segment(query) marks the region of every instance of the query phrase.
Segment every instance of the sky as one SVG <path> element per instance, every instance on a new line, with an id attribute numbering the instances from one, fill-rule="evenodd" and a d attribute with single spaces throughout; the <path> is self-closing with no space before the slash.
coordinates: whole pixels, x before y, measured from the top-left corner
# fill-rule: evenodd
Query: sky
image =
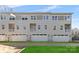
<path id="1" fill-rule="evenodd" d="M 13 11 L 18 12 L 69 12 L 73 13 L 72 18 L 72 28 L 79 28 L 79 5 L 9 5 L 7 6 L 13 9 Z"/>

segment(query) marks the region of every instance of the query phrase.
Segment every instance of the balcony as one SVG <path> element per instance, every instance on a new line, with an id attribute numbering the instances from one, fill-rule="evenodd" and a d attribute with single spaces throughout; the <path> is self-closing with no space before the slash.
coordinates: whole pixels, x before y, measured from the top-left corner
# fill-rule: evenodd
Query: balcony
<path id="1" fill-rule="evenodd" d="M 65 32 L 70 32 L 71 30 L 71 24 L 65 24 Z"/>

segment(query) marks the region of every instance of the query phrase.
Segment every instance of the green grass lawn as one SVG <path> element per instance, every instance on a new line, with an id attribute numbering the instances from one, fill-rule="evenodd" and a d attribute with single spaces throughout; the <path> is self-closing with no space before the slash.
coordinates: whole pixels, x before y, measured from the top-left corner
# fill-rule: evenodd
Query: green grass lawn
<path id="1" fill-rule="evenodd" d="M 78 53 L 79 51 L 79 47 L 77 46 L 30 46 L 21 51 L 21 53 Z"/>

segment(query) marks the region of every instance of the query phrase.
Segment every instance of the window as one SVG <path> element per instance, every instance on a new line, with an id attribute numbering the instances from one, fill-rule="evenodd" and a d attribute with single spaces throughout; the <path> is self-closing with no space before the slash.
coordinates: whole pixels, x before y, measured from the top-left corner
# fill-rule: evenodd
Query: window
<path id="1" fill-rule="evenodd" d="M 47 25 L 45 25 L 45 29 L 47 29 Z"/>
<path id="2" fill-rule="evenodd" d="M 6 16 L 1 16 L 3 15 L 0 16 L 1 20 L 6 19 Z"/>
<path id="3" fill-rule="evenodd" d="M 52 16 L 52 20 L 54 20 L 54 16 Z"/>
<path id="4" fill-rule="evenodd" d="M 55 16 L 55 20 L 57 20 L 57 16 Z"/>
<path id="5" fill-rule="evenodd" d="M 71 17 L 69 16 L 65 16 L 65 20 L 69 20 Z"/>
<path id="6" fill-rule="evenodd" d="M 46 20 L 48 20 L 48 18 L 50 17 L 46 16 Z"/>
<path id="7" fill-rule="evenodd" d="M 63 30 L 63 26 L 61 24 L 60 29 L 61 30 Z"/>
<path id="8" fill-rule="evenodd" d="M 54 26 L 53 30 L 56 30 L 56 26 Z"/>
<path id="9" fill-rule="evenodd" d="M 38 25 L 38 29 L 40 30 L 40 25 Z"/>
<path id="10" fill-rule="evenodd" d="M 31 16 L 31 20 L 33 20 L 33 16 Z"/>
<path id="11" fill-rule="evenodd" d="M 68 16 L 68 19 L 70 19 L 70 16 Z"/>
<path id="12" fill-rule="evenodd" d="M 35 18 L 37 17 L 33 16 L 34 18 L 35 21 L 37 19 Z"/>
<path id="13" fill-rule="evenodd" d="M 64 16 L 58 16 L 58 20 L 64 20 Z"/>
<path id="14" fill-rule="evenodd" d="M 49 16 L 44 16 L 44 20 L 48 20 L 49 18 Z"/>
<path id="15" fill-rule="evenodd" d="M 36 17 L 35 16 L 31 16 L 31 20 L 36 20 Z"/>
<path id="16" fill-rule="evenodd" d="M 1 20 L 3 20 L 3 16 L 1 14 Z"/>
<path id="17" fill-rule="evenodd" d="M 24 20 L 24 18 L 21 19 Z"/>
<path id="18" fill-rule="evenodd" d="M 25 18 L 26 21 L 28 18 Z"/>
<path id="19" fill-rule="evenodd" d="M 10 17 L 9 20 L 15 20 L 15 18 L 14 17 Z"/>
<path id="20" fill-rule="evenodd" d="M 67 16 L 65 16 L 65 20 L 67 20 Z"/>
<path id="21" fill-rule="evenodd" d="M 45 17 L 44 15 L 44 19 L 45 21 Z"/>
<path id="22" fill-rule="evenodd" d="M 57 20 L 57 16 L 52 16 L 52 20 Z"/>
<path id="23" fill-rule="evenodd" d="M 69 16 L 67 16 L 67 20 L 70 20 L 72 18 Z"/>
<path id="24" fill-rule="evenodd" d="M 4 25 L 2 25 L 2 29 L 5 29 Z"/>
<path id="25" fill-rule="evenodd" d="M 39 15 L 37 16 L 37 20 L 42 20 L 43 18 L 43 16 Z"/>
<path id="26" fill-rule="evenodd" d="M 28 18 L 27 17 L 23 17 L 22 20 L 27 20 Z"/>

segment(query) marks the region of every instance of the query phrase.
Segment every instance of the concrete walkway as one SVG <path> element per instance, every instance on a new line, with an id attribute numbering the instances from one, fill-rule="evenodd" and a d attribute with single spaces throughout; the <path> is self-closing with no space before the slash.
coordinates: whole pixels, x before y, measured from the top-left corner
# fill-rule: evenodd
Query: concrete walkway
<path id="1" fill-rule="evenodd" d="M 16 53 L 20 51 L 22 49 L 19 49 L 15 47 L 5 45 L 1 45 L 0 43 L 0 53 Z"/>

